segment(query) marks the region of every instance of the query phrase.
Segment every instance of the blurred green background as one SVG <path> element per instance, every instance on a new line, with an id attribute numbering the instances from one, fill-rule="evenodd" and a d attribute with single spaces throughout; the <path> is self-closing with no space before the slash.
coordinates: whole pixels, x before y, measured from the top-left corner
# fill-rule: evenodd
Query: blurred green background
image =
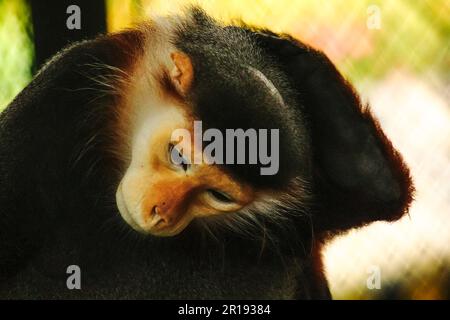
<path id="1" fill-rule="evenodd" d="M 238 18 L 248 23 L 269 28 L 278 32 L 286 32 L 324 51 L 338 67 L 343 74 L 355 84 L 364 101 L 370 101 L 372 109 L 396 147 L 400 150 L 411 167 L 417 190 L 416 200 L 408 216 L 393 224 L 377 223 L 336 238 L 327 247 L 324 253 L 325 265 L 333 296 L 340 299 L 366 299 L 389 298 L 420 299 L 448 299 L 450 295 L 450 110 L 450 60 L 449 53 L 450 19 L 450 0 L 349 0 L 345 1 L 305 0 L 210 0 L 196 2 L 217 19 L 228 22 Z M 0 0 L 0 111 L 31 80 L 34 54 L 30 9 L 26 0 Z M 183 5 L 194 1 L 136 0 L 105 0 L 108 31 L 113 32 L 130 26 L 155 14 L 166 14 L 180 11 Z M 381 269 L 382 285 L 380 289 L 368 289 L 366 282 L 373 265 Z"/>
<path id="2" fill-rule="evenodd" d="M 6 0 L 0 0 L 0 110 L 6 106 L 10 101 L 31 79 L 31 69 L 33 58 L 32 31 L 30 22 L 30 13 L 25 1 L 17 0 L 8 1 Z"/>

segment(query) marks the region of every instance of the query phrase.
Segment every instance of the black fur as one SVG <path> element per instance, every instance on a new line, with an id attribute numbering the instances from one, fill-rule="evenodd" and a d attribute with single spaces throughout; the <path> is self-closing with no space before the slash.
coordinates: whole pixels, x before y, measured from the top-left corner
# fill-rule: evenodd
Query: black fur
<path id="1" fill-rule="evenodd" d="M 381 129 L 378 122 L 371 114 L 368 106 L 363 106 L 358 95 L 350 84 L 342 76 L 330 60 L 322 53 L 287 35 L 277 35 L 269 31 L 246 28 L 249 33 L 282 67 L 297 91 L 297 98 L 303 107 L 304 114 L 310 124 L 313 161 L 313 169 L 314 192 L 319 202 L 314 219 L 314 226 L 317 231 L 340 231 L 359 226 L 378 220 L 392 221 L 401 217 L 407 210 L 412 200 L 414 189 L 410 173 L 401 156 L 394 148 Z"/>
<path id="2" fill-rule="evenodd" d="M 312 185 L 318 203 L 308 216 L 300 215 L 285 221 L 289 228 L 268 224 L 275 241 L 265 245 L 258 239 L 249 239 L 230 232 L 219 233 L 215 241 L 195 221 L 181 235 L 171 238 L 144 237 L 133 233 L 117 213 L 114 197 L 123 165 L 107 149 L 115 140 L 108 128 L 120 96 L 113 93 L 99 95 L 100 85 L 91 78 L 110 75 L 111 69 L 92 68 L 93 63 L 102 63 L 123 69 L 142 49 L 142 34 L 132 31 L 80 43 L 65 50 L 50 62 L 16 98 L 0 116 L 0 298 L 296 298 L 323 299 L 331 297 L 321 266 L 320 245 L 325 234 L 376 220 L 398 218 L 409 205 L 411 186 L 407 169 L 367 113 L 362 113 L 357 96 L 325 57 L 298 42 L 263 31 L 257 32 L 246 27 L 223 28 L 221 35 L 208 34 L 214 41 L 209 41 L 194 29 L 183 32 L 178 44 L 193 56 L 196 69 L 200 71 L 192 98 L 199 108 L 195 111 L 212 126 L 250 126 L 286 127 L 286 156 L 299 155 L 282 164 L 289 174 L 298 172 Z M 257 85 L 245 87 L 251 91 L 239 92 L 230 87 L 239 79 L 246 83 L 245 75 L 229 64 L 240 62 L 226 59 L 222 65 L 207 53 L 224 49 L 229 34 L 254 44 L 253 48 L 262 58 L 248 61 L 270 61 L 260 66 L 285 96 L 291 110 L 280 116 L 266 104 L 268 97 L 262 96 Z M 66 289 L 66 268 L 74 263 L 82 269 L 82 290 Z M 235 49 L 245 60 L 248 44 L 233 43 Z M 205 84 L 211 75 L 224 75 L 220 82 Z M 197 22 L 204 27 L 212 22 L 200 15 Z M 230 67 L 229 74 L 233 82 L 228 84 L 223 66 Z M 263 99 L 258 110 L 252 98 Z M 216 96 L 204 94 L 209 87 Z M 213 47 L 202 51 L 202 44 Z M 223 110 L 232 103 L 234 110 Z M 208 111 L 208 107 L 218 108 L 216 112 Z M 219 57 L 229 58 L 226 52 Z"/>
<path id="3" fill-rule="evenodd" d="M 296 175 L 305 181 L 310 178 L 309 166 L 300 166 L 296 163 L 309 163 L 308 132 L 300 107 L 295 99 L 295 94 L 280 66 L 258 46 L 256 41 L 243 28 L 228 28 L 219 25 L 201 11 L 194 9 L 192 13 L 193 21 L 179 31 L 177 46 L 189 55 L 193 61 L 195 73 L 194 83 L 190 98 L 196 114 L 202 120 L 204 129 L 215 128 L 225 132 L 225 129 L 278 129 L 280 133 L 279 172 L 275 175 L 260 175 L 260 165 L 226 165 L 237 176 L 258 187 L 281 188 Z M 263 83 L 255 78 L 247 67 L 262 71 L 267 78 L 272 82 L 283 98 L 286 106 L 280 104 Z"/>

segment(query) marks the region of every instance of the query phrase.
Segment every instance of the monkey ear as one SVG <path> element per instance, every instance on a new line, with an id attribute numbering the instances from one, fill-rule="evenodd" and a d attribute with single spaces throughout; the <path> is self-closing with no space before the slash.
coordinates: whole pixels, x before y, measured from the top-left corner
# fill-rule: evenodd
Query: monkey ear
<path id="1" fill-rule="evenodd" d="M 177 51 L 178 52 L 172 52 L 170 56 L 174 65 L 170 73 L 170 77 L 177 90 L 180 95 L 184 96 L 188 93 L 193 81 L 194 74 L 193 66 L 191 60 L 189 56 L 181 52 Z"/>
<path id="2" fill-rule="evenodd" d="M 315 193 L 318 197 L 317 202 L 319 207 L 313 218 L 316 229 L 324 231 L 338 231 L 366 224 L 378 220 L 394 221 L 406 213 L 412 200 L 413 186 L 409 171 L 398 152 L 394 149 L 367 107 L 363 107 L 358 96 L 352 87 L 341 75 L 330 60 L 321 52 L 313 49 L 298 41 L 286 36 L 281 37 L 266 31 L 254 34 L 258 42 L 283 68 L 294 87 L 306 118 L 311 127 L 311 139 L 313 154 L 313 174 Z"/>

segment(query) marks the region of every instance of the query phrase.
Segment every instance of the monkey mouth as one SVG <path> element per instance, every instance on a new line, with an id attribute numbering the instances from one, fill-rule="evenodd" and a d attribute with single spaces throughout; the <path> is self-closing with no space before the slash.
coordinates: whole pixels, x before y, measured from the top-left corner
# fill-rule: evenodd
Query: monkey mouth
<path id="1" fill-rule="evenodd" d="M 124 199 L 123 193 L 122 190 L 122 182 L 121 182 L 116 193 L 116 202 L 120 214 L 127 224 L 131 226 L 134 230 L 140 233 L 147 234 L 147 232 L 141 227 L 139 225 L 134 219 L 128 208 Z"/>

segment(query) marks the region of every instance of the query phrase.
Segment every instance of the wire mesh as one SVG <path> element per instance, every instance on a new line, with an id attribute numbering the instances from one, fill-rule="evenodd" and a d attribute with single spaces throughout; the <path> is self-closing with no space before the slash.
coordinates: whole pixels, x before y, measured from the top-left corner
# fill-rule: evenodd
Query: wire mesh
<path id="1" fill-rule="evenodd" d="M 399 221 L 391 224 L 379 222 L 338 237 L 330 242 L 323 253 L 327 276 L 334 299 L 371 299 L 390 298 L 413 299 L 448 299 L 450 295 L 450 182 L 450 60 L 449 56 L 450 0 L 346 1 L 309 1 L 277 0 L 231 1 L 210 0 L 198 2 L 213 16 L 223 21 L 240 18 L 249 23 L 288 33 L 326 52 L 339 68 L 356 86 L 364 101 L 370 101 L 371 107 L 394 146 L 399 149 L 411 168 L 417 191 L 410 213 Z M 31 80 L 32 48 L 29 36 L 29 13 L 23 0 L 8 1 L 0 0 L 0 110 Z M 191 1 L 133 0 L 107 0 L 109 31 L 115 31 L 153 15 L 177 11 Z M 381 278 L 380 288 L 372 288 L 368 284 L 375 269 Z"/>

